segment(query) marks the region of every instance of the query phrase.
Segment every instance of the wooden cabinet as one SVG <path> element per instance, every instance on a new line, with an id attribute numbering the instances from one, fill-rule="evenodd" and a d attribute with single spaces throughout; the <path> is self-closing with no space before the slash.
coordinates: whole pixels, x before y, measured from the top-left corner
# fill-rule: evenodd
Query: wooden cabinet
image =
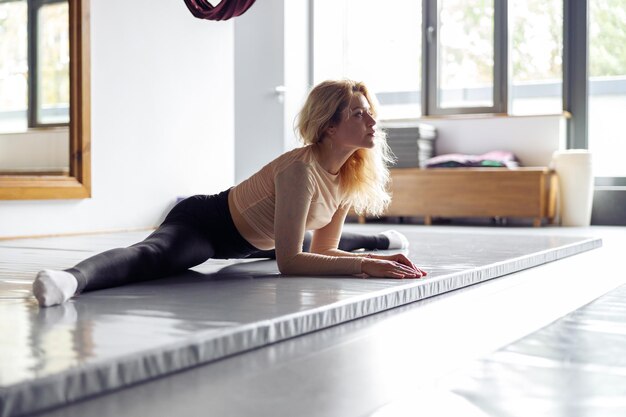
<path id="1" fill-rule="evenodd" d="M 392 183 L 392 202 L 385 215 L 392 216 L 408 216 L 425 217 L 425 224 L 430 224 L 433 216 L 444 217 L 503 217 L 533 218 L 533 226 L 540 226 L 543 218 L 553 221 L 555 216 L 556 175 L 547 168 L 528 168 L 511 169 L 503 168 L 439 168 L 433 169 L 405 168 L 391 169 Z"/>

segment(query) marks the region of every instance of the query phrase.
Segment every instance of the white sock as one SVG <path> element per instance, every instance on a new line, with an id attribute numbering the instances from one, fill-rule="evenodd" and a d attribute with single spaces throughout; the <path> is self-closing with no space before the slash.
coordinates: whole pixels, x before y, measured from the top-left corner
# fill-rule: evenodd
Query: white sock
<path id="1" fill-rule="evenodd" d="M 388 230 L 380 233 L 387 237 L 389 241 L 389 245 L 388 249 L 405 249 L 409 247 L 409 242 L 406 236 L 395 230 Z"/>
<path id="2" fill-rule="evenodd" d="M 61 304 L 70 299 L 75 294 L 78 284 L 76 278 L 70 272 L 51 270 L 44 270 L 39 272 L 33 284 L 33 293 L 39 303 L 40 306 L 45 307 Z"/>

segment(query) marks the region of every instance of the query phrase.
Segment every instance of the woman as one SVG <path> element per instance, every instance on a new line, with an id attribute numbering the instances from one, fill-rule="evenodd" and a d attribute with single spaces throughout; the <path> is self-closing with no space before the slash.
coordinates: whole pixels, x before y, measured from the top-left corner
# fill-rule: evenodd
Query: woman
<path id="1" fill-rule="evenodd" d="M 374 104 L 365 84 L 347 80 L 322 82 L 311 91 L 298 117 L 298 129 L 305 146 L 287 152 L 235 187 L 216 195 L 190 197 L 175 206 L 158 229 L 143 241 L 127 248 L 114 249 L 92 257 L 65 271 L 41 270 L 33 285 L 33 292 L 41 306 L 49 306 L 62 303 L 81 292 L 116 286 L 147 279 L 154 279 L 186 270 L 211 258 L 241 258 L 258 255 L 259 251 L 275 249 L 275 255 L 280 273 L 290 275 L 345 275 L 364 274 L 371 277 L 418 278 L 427 274 L 401 254 L 387 255 L 359 254 L 338 249 L 344 221 L 351 206 L 359 213 L 381 215 L 390 200 L 386 187 L 390 175 L 385 164 L 390 161 L 390 153 L 383 134 L 377 135 Z M 391 231 L 385 235 L 375 236 L 367 249 L 407 246 L 399 233 Z M 306 230 L 313 230 L 309 252 L 302 251 Z"/>

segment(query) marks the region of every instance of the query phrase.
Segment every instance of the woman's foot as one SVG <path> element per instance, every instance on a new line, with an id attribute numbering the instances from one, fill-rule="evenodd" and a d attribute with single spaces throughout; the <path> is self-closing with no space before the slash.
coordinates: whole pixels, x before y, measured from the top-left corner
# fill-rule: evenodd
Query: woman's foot
<path id="1" fill-rule="evenodd" d="M 75 277 L 70 272 L 51 270 L 44 270 L 39 272 L 33 284 L 33 293 L 39 303 L 40 306 L 45 307 L 61 304 L 68 300 L 75 295 L 78 283 Z"/>
<path id="2" fill-rule="evenodd" d="M 389 239 L 389 245 L 388 249 L 407 249 L 409 246 L 409 242 L 406 236 L 395 230 L 388 230 L 380 233 Z"/>

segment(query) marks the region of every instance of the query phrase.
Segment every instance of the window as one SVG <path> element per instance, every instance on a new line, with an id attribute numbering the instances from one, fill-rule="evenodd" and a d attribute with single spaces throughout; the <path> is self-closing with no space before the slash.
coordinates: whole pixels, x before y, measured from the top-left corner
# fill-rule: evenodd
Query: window
<path id="1" fill-rule="evenodd" d="M 68 125 L 69 121 L 69 13 L 67 0 L 0 0 L 0 132 L 15 132 L 24 131 L 31 127 Z"/>
<path id="2" fill-rule="evenodd" d="M 424 115 L 478 113 L 506 113 L 516 115 L 562 113 L 563 0 L 391 0 L 382 3 L 370 0 L 314 0 L 313 53 L 313 83 L 324 79 L 347 77 L 366 81 L 381 102 L 381 118 L 415 118 Z"/>
<path id="3" fill-rule="evenodd" d="M 501 80 L 506 70 L 505 66 L 497 64 L 503 59 L 503 50 L 495 42 L 502 42 L 496 33 L 504 33 L 499 27 L 503 22 L 495 16 L 502 14 L 504 2 L 491 0 L 440 0 L 427 2 L 426 22 L 428 67 L 426 78 L 428 85 L 428 114 L 490 113 L 500 113 L 506 111 Z"/>
<path id="4" fill-rule="evenodd" d="M 626 152 L 626 141 L 622 132 L 623 117 L 626 112 L 626 25 L 626 0 L 596 0 L 589 2 L 589 72 L 588 76 L 589 134 L 588 144 L 594 158 L 593 163 L 596 176 L 605 177 L 626 177 L 626 170 L 622 159 Z"/>
<path id="5" fill-rule="evenodd" d="M 376 96 L 381 104 L 380 118 L 409 118 L 421 114 L 421 20 L 421 1 L 411 0 L 392 0 L 385 2 L 374 0 L 315 0 L 313 22 L 314 39 L 313 82 L 317 83 L 326 79 L 347 78 L 364 81 Z"/>
<path id="6" fill-rule="evenodd" d="M 1 2 L 0 9 L 0 131 L 18 131 L 27 129 L 28 78 L 27 39 L 27 29 L 24 23 L 27 22 L 27 7 L 26 0 L 21 1 Z"/>
<path id="7" fill-rule="evenodd" d="M 545 114 L 558 114 L 562 112 L 563 106 L 563 68 L 562 64 L 563 50 L 563 0 L 515 0 L 509 1 L 510 47 L 510 58 L 509 113 L 516 115 Z"/>

